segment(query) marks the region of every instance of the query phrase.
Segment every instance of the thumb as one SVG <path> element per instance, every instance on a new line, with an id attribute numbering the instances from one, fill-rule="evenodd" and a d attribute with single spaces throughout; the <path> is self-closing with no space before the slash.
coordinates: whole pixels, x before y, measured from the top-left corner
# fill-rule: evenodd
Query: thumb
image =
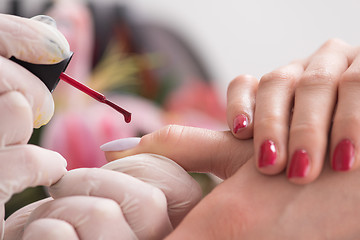
<path id="1" fill-rule="evenodd" d="M 252 140 L 239 140 L 233 137 L 232 133 L 228 131 L 224 132 L 214 131 L 206 129 L 173 125 L 169 125 L 157 131 L 146 135 L 141 138 L 128 138 L 116 140 L 102 145 L 101 148 L 105 153 L 107 160 L 111 161 L 128 156 L 143 153 L 151 153 L 161 155 L 170 158 L 176 162 L 187 171 L 194 172 L 210 172 L 223 179 L 230 177 L 239 168 L 253 155 L 253 145 Z"/>
<path id="2" fill-rule="evenodd" d="M 70 54 L 70 48 L 68 43 L 64 36 L 57 30 L 55 21 L 47 16 L 38 16 L 31 19 L 5 14 L 0 14 L 0 33 L 2 37 L 0 39 L 0 55 L 6 58 L 13 56 L 20 60 L 37 64 L 50 64 L 59 62 L 66 58 L 68 58 Z"/>

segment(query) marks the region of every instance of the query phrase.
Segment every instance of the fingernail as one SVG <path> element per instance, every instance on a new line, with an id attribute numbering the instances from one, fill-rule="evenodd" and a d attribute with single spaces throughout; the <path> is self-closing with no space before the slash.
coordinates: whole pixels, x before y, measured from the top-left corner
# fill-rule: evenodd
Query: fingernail
<path id="1" fill-rule="evenodd" d="M 265 140 L 267 141 L 264 141 L 260 148 L 260 154 L 258 164 L 259 168 L 271 165 L 274 165 L 276 160 L 277 154 L 275 144 L 274 142 L 270 140 Z"/>
<path id="2" fill-rule="evenodd" d="M 334 151 L 332 163 L 332 168 L 336 171 L 349 171 L 352 166 L 354 162 L 354 157 L 355 153 L 354 146 L 350 140 L 346 139 L 345 139 L 340 142 L 339 142 Z"/>
<path id="3" fill-rule="evenodd" d="M 291 160 L 288 172 L 288 178 L 300 177 L 304 177 L 308 174 L 309 170 L 309 157 L 306 151 L 304 150 L 298 150 L 294 152 L 294 153 Z"/>
<path id="4" fill-rule="evenodd" d="M 139 144 L 141 138 L 136 137 L 132 137 L 130 138 L 126 138 L 115 140 L 104 144 L 99 148 L 103 151 L 122 151 L 127 150 L 133 148 Z"/>
<path id="5" fill-rule="evenodd" d="M 39 106 L 35 109 L 34 116 L 34 123 L 33 121 L 34 128 L 39 128 L 44 125 L 45 125 L 49 122 L 52 117 L 54 113 L 54 104 L 52 96 L 50 92 L 48 91 L 46 92 L 47 96 L 43 98 L 43 100 Z"/>
<path id="6" fill-rule="evenodd" d="M 242 114 L 235 117 L 237 118 L 234 119 L 233 126 L 233 131 L 235 134 L 239 132 L 241 130 L 248 126 L 248 117 L 247 119 L 246 115 Z"/>

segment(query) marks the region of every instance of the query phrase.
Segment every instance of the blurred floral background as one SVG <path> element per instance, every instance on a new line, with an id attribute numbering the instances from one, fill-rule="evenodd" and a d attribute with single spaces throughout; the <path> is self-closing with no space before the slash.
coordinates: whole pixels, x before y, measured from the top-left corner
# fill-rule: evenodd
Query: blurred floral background
<path id="1" fill-rule="evenodd" d="M 213 78 L 197 52 L 175 30 L 147 21 L 141 21 L 141 16 L 132 13 L 123 3 L 103 4 L 98 2 L 72 1 L 46 1 L 37 14 L 47 14 L 56 20 L 58 29 L 66 36 L 74 55 L 66 71 L 70 75 L 96 90 L 105 94 L 108 98 L 132 113 L 132 122 L 125 123 L 122 116 L 111 108 L 98 102 L 63 82 L 59 83 L 53 94 L 55 102 L 55 114 L 49 124 L 35 131 L 30 142 L 58 152 L 66 158 L 68 163 L 68 170 L 84 167 L 100 167 L 106 163 L 104 155 L 99 147 L 106 142 L 121 138 L 141 136 L 158 129 L 167 124 L 178 124 L 219 130 L 226 129 L 225 107 L 213 84 Z M 16 195 L 7 204 L 7 215 L 27 203 L 46 196 L 46 191 L 41 188 L 32 188 Z M 215 183 L 207 174 L 192 174 L 202 186 L 205 194 L 212 189 Z M 12 14 L 22 16 L 20 9 L 22 1 L 11 1 L 8 6 Z"/>

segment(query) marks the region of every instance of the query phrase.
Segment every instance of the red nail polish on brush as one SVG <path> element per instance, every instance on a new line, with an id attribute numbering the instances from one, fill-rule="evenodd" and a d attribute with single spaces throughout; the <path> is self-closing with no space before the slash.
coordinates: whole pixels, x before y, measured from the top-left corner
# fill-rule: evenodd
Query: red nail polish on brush
<path id="1" fill-rule="evenodd" d="M 355 150 L 354 146 L 350 140 L 349 139 L 345 139 L 341 141 L 340 141 L 336 147 L 333 154 L 332 163 L 332 168 L 336 171 L 346 171 L 350 170 L 354 162 L 355 154 Z"/>
<path id="2" fill-rule="evenodd" d="M 258 161 L 258 165 L 261 169 L 261 167 L 265 167 L 270 165 L 274 165 L 276 160 L 277 154 L 275 144 L 274 142 L 270 140 L 265 140 L 267 141 L 264 141 L 260 148 L 260 153 Z"/>
<path id="3" fill-rule="evenodd" d="M 288 178 L 303 177 L 304 177 L 308 174 L 309 170 L 309 164 L 310 162 L 309 157 L 306 151 L 304 150 L 298 150 L 294 152 L 294 153 L 291 160 L 288 172 Z"/>
<path id="4" fill-rule="evenodd" d="M 73 54 L 71 53 L 69 57 L 58 63 L 54 64 L 35 64 L 23 61 L 12 56 L 10 60 L 22 66 L 35 75 L 46 85 L 51 93 L 56 87 L 60 79 L 68 83 L 96 100 L 105 104 L 111 107 L 122 114 L 124 117 L 125 122 L 129 123 L 131 120 L 131 113 L 122 108 L 114 103 L 108 100 L 105 96 L 98 92 L 94 90 L 79 82 L 73 78 L 66 74 L 64 72 L 68 65 L 71 59 Z"/>

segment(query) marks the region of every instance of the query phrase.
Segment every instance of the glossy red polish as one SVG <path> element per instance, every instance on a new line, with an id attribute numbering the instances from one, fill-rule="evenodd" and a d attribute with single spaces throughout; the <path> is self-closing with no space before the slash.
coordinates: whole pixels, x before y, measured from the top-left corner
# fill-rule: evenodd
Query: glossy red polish
<path id="1" fill-rule="evenodd" d="M 248 125 L 248 119 L 245 114 L 241 114 L 235 117 L 237 118 L 234 119 L 233 126 L 233 131 L 235 134 L 239 132 L 241 130 L 247 127 Z"/>
<path id="2" fill-rule="evenodd" d="M 96 100 L 105 104 L 111 107 L 122 114 L 124 117 L 125 122 L 128 123 L 131 121 L 131 113 L 122 108 L 109 100 L 102 94 L 90 88 L 78 81 L 63 72 L 63 73 L 60 74 L 60 79 L 66 82 L 76 88 L 85 93 Z"/>
<path id="3" fill-rule="evenodd" d="M 355 154 L 355 150 L 354 146 L 350 140 L 349 139 L 345 139 L 341 141 L 340 141 L 336 147 L 333 154 L 332 163 L 332 168 L 336 171 L 346 171 L 350 170 L 354 162 Z"/>
<path id="4" fill-rule="evenodd" d="M 260 153 L 258 161 L 258 165 L 261 169 L 261 167 L 265 167 L 270 165 L 274 165 L 276 160 L 277 155 L 275 143 L 274 142 L 270 140 L 265 140 L 267 141 L 264 141 L 260 148 Z"/>
<path id="5" fill-rule="evenodd" d="M 304 177 L 308 174 L 309 170 L 309 166 L 310 160 L 308 155 L 306 151 L 304 150 L 298 150 L 294 152 L 294 153 L 291 160 L 288 172 L 288 178 L 303 177 Z"/>

